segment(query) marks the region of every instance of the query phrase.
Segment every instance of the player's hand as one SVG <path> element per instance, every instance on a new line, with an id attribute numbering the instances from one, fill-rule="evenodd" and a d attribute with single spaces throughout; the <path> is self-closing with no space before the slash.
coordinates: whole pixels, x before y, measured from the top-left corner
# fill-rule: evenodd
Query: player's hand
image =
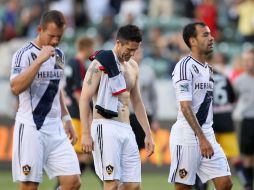
<path id="1" fill-rule="evenodd" d="M 94 145 L 93 141 L 92 136 L 87 134 L 86 136 L 86 134 L 82 134 L 82 151 L 86 154 L 91 154 L 94 149 Z"/>
<path id="2" fill-rule="evenodd" d="M 154 149 L 155 147 L 153 139 L 151 135 L 146 135 L 145 139 L 144 143 L 145 141 L 145 147 L 146 153 L 148 157 L 152 155 L 154 153 Z"/>
<path id="3" fill-rule="evenodd" d="M 72 125 L 72 124 L 71 120 L 67 121 L 66 121 L 64 125 L 64 128 L 69 138 L 70 138 L 73 145 L 76 144 L 76 143 L 78 139 L 78 138 L 74 129 Z"/>
<path id="4" fill-rule="evenodd" d="M 214 154 L 214 151 L 210 143 L 206 138 L 207 137 L 203 136 L 199 138 L 200 148 L 201 154 L 203 157 L 211 159 L 211 158 Z"/>
<path id="5" fill-rule="evenodd" d="M 37 58 L 38 59 L 40 60 L 38 61 L 42 63 L 48 60 L 51 55 L 52 57 L 55 53 L 55 48 L 51 46 L 47 45 L 49 46 L 43 46 L 40 53 Z"/>

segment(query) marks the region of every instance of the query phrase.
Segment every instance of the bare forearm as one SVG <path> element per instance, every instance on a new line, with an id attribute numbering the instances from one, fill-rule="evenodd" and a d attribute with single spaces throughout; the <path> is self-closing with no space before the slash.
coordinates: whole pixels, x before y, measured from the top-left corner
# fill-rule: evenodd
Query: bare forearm
<path id="1" fill-rule="evenodd" d="M 64 98 L 63 92 L 61 89 L 60 94 L 60 99 L 61 111 L 61 115 L 62 117 L 66 115 L 69 115 L 68 109 L 67 109 Z"/>
<path id="2" fill-rule="evenodd" d="M 137 105 L 133 106 L 135 114 L 145 133 L 146 135 L 150 135 L 151 133 L 151 131 L 149 123 L 147 117 L 146 111 L 143 104 L 142 103 L 138 103 L 140 104 L 135 104 Z"/>
<path id="3" fill-rule="evenodd" d="M 185 106 L 185 107 L 181 109 L 183 114 L 190 126 L 193 130 L 195 134 L 199 137 L 203 135 L 202 129 L 201 128 L 195 116 L 191 107 L 189 106 Z"/>
<path id="4" fill-rule="evenodd" d="M 91 133 L 91 128 L 90 123 L 91 125 L 91 109 L 89 103 L 89 101 L 87 101 L 81 98 L 79 103 L 80 115 L 82 130 L 82 134 L 85 135 L 90 135 Z"/>

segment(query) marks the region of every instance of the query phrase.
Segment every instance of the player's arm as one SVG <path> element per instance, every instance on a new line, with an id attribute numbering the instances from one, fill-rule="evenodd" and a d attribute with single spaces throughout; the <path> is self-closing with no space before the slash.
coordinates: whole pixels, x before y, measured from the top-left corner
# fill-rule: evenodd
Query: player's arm
<path id="1" fill-rule="evenodd" d="M 144 105 L 142 101 L 139 87 L 138 82 L 138 80 L 137 79 L 135 85 L 133 88 L 130 92 L 130 95 L 133 108 L 135 114 L 145 133 L 145 147 L 148 156 L 152 155 L 154 151 L 154 142 L 152 137 L 151 132 L 150 126 L 148 121 L 146 111 Z M 137 71 L 138 73 L 138 69 L 137 67 Z"/>
<path id="2" fill-rule="evenodd" d="M 90 65 L 87 72 L 84 80 L 80 98 L 79 106 L 81 123 L 82 129 L 82 150 L 86 153 L 91 153 L 93 149 L 93 141 L 91 135 L 91 128 L 89 120 L 89 116 L 92 110 L 91 111 L 90 102 L 91 102 L 93 97 L 96 93 L 99 85 L 101 75 L 101 71 L 99 69 L 99 65 L 98 61 L 94 60 Z"/>
<path id="3" fill-rule="evenodd" d="M 202 157 L 203 156 L 207 158 L 211 158 L 212 155 L 213 157 L 214 152 L 212 147 L 208 140 L 206 138 L 202 130 L 192 109 L 192 102 L 190 101 L 180 101 L 181 110 L 185 118 L 192 129 L 197 136 L 199 140 Z"/>
<path id="4" fill-rule="evenodd" d="M 70 115 L 66 106 L 64 98 L 63 90 L 60 90 L 60 97 L 61 113 L 61 117 L 64 123 L 64 128 L 67 134 L 72 141 L 72 144 L 76 144 L 76 143 L 78 139 L 78 138 L 73 127 Z"/>
<path id="5" fill-rule="evenodd" d="M 54 55 L 54 48 L 51 46 L 44 46 L 43 48 L 42 46 L 41 52 L 39 55 L 29 67 L 21 73 L 12 79 L 10 85 L 11 85 L 11 89 L 13 93 L 13 94 L 18 95 L 24 91 L 31 86 L 32 83 L 41 66 L 45 61 L 49 59 L 50 56 Z"/>

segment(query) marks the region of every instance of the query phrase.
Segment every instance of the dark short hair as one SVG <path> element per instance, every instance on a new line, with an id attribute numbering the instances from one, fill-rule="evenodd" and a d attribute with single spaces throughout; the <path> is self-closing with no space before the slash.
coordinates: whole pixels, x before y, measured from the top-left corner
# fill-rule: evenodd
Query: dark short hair
<path id="1" fill-rule="evenodd" d="M 118 40 L 129 41 L 140 42 L 142 41 L 142 37 L 141 30 L 135 25 L 126 25 L 121 27 L 120 27 L 117 33 L 116 39 Z"/>
<path id="2" fill-rule="evenodd" d="M 203 22 L 192 22 L 194 23 L 190 23 L 186 25 L 183 29 L 183 37 L 184 41 L 189 48 L 191 48 L 191 46 L 189 40 L 192 37 L 196 37 L 197 35 L 196 26 L 198 25 L 202 27 L 208 26 Z"/>
<path id="3" fill-rule="evenodd" d="M 40 22 L 40 26 L 41 25 L 43 29 L 46 29 L 48 23 L 53 23 L 51 22 L 55 23 L 58 28 L 63 28 L 65 25 L 66 24 L 64 16 L 60 11 L 55 10 L 51 10 L 46 12 L 42 15 Z"/>

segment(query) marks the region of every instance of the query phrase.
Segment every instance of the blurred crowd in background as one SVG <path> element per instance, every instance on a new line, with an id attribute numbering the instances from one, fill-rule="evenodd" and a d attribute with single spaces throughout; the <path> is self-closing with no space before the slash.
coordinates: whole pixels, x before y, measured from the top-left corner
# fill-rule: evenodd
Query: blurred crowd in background
<path id="1" fill-rule="evenodd" d="M 46 10 L 55 9 L 62 11 L 67 19 L 67 27 L 61 45 L 66 55 L 66 61 L 75 53 L 74 41 L 81 35 L 85 35 L 94 39 L 96 43 L 96 49 L 105 49 L 112 48 L 114 43 L 113 39 L 117 28 L 125 24 L 136 24 L 143 30 L 143 40 L 142 44 L 144 57 L 142 61 L 153 68 L 155 72 L 157 80 L 171 78 L 171 73 L 177 61 L 184 55 L 188 54 L 189 50 L 182 40 L 181 31 L 184 25 L 194 19 L 202 20 L 209 26 L 216 41 L 215 47 L 214 60 L 221 71 L 222 71 L 233 81 L 243 70 L 240 55 L 244 49 L 252 47 L 254 40 L 254 0 L 0 0 L 0 55 L 2 68 L 0 72 L 0 80 L 9 81 L 9 76 L 11 59 L 12 53 L 23 44 L 24 40 L 32 39 L 36 36 L 41 14 Z"/>
<path id="2" fill-rule="evenodd" d="M 66 17 L 68 25 L 65 34 L 62 45 L 67 57 L 73 55 L 74 51 L 73 41 L 80 35 L 85 35 L 95 38 L 97 47 L 101 49 L 112 47 L 114 34 L 118 26 L 131 23 L 137 25 L 142 28 L 144 36 L 143 44 L 144 50 L 144 57 L 143 61 L 151 65 L 154 69 L 158 78 L 170 78 L 170 74 L 175 64 L 183 54 L 189 53 L 181 38 L 181 27 L 192 19 L 196 19 L 203 20 L 210 28 L 212 33 L 216 40 L 216 48 L 219 53 L 218 60 L 229 66 L 231 70 L 238 69 L 238 54 L 242 49 L 250 46 L 254 41 L 254 0 L 149 0 L 0 0 L 0 43 L 11 41 L 16 38 L 32 38 L 36 36 L 38 23 L 42 12 L 49 9 L 54 9 L 61 10 Z"/>

